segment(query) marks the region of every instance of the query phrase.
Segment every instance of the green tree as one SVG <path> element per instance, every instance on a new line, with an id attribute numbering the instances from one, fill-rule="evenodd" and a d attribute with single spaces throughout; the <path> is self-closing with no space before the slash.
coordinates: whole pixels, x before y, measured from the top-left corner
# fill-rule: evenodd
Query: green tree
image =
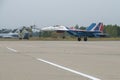
<path id="1" fill-rule="evenodd" d="M 79 29 L 79 26 L 78 23 L 75 27 L 75 29 Z"/>
<path id="2" fill-rule="evenodd" d="M 82 26 L 79 28 L 82 30 L 86 30 L 86 27 Z"/>
<path id="3" fill-rule="evenodd" d="M 52 31 L 43 31 L 42 33 L 42 37 L 51 37 Z"/>
<path id="4" fill-rule="evenodd" d="M 116 25 L 105 25 L 104 28 L 104 32 L 108 33 L 111 37 L 120 37 L 120 26 Z"/>

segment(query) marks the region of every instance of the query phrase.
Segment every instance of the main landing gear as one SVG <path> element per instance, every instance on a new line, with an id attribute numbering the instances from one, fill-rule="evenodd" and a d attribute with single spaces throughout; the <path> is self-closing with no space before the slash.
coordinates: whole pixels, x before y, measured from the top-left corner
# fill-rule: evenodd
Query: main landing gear
<path id="1" fill-rule="evenodd" d="M 78 41 L 81 41 L 81 37 L 78 37 Z"/>
<path id="2" fill-rule="evenodd" d="M 85 37 L 84 35 L 84 39 L 82 40 L 87 41 L 88 40 L 86 35 Z M 81 37 L 78 37 L 78 41 L 81 41 Z"/>

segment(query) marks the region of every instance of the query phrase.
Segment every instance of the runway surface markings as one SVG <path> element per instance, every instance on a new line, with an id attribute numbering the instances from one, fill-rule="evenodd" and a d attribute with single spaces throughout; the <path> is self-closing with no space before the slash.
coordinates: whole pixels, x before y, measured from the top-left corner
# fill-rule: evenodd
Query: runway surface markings
<path id="1" fill-rule="evenodd" d="M 18 51 L 9 47 L 5 47 L 11 51 L 15 52 L 19 52 Z"/>
<path id="2" fill-rule="evenodd" d="M 92 80 L 101 80 L 101 79 L 88 75 L 83 73 L 69 68 L 56 64 L 43 59 L 37 58 L 35 58 L 39 61 L 42 61 L 43 62 L 51 65 L 59 68 L 73 73 L 77 74 Z M 5 47 L 11 51 L 15 52 L 19 52 L 18 51 L 9 47 Z M 32 56 L 31 55 L 31 57 L 32 57 Z"/>
<path id="3" fill-rule="evenodd" d="M 102 80 L 100 79 L 89 75 L 76 71 L 71 69 L 57 64 L 51 62 L 38 58 L 36 59 L 38 60 L 51 65 L 62 69 L 68 71 L 82 76 L 88 78 L 92 80 Z"/>

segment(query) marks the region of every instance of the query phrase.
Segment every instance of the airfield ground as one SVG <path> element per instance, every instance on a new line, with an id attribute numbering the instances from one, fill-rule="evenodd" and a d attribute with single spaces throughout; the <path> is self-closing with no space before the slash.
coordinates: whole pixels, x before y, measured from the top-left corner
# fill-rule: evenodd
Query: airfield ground
<path id="1" fill-rule="evenodd" d="M 60 37 L 55 38 L 49 37 L 31 37 L 29 40 L 25 39 L 22 40 L 25 41 L 27 40 L 28 41 L 77 41 L 77 37 L 67 37 L 64 39 Z M 120 41 L 120 37 L 116 37 L 114 38 L 112 37 L 106 38 L 107 37 L 103 38 L 104 37 L 96 38 L 89 38 L 88 36 L 88 41 Z M 19 39 L 17 38 L 0 38 L 0 41 L 19 41 Z M 83 42 L 83 37 L 82 40 Z"/>
<path id="2" fill-rule="evenodd" d="M 120 80 L 120 41 L 86 41 L 88 42 L 80 41 L 82 42 L 74 41 L 0 41 L 0 80 Z"/>

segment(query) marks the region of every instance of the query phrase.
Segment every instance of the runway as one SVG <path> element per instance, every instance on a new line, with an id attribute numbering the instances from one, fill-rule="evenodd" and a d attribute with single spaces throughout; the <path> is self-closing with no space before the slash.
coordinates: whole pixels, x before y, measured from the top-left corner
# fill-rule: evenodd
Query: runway
<path id="1" fill-rule="evenodd" d="M 120 41 L 90 41 L 86 42 L 80 41 L 82 42 L 72 41 L 0 41 L 0 80 L 120 80 Z"/>

